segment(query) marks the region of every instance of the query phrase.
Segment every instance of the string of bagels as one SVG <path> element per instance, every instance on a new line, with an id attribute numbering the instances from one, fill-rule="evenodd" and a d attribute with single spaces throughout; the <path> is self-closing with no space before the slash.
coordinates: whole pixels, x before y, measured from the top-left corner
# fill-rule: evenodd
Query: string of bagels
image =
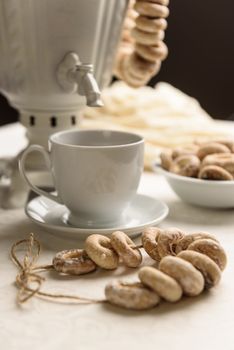
<path id="1" fill-rule="evenodd" d="M 72 301 L 80 303 L 107 303 L 124 308 L 136 310 L 146 310 L 154 307 L 164 300 L 172 303 L 177 302 L 184 296 L 194 297 L 201 294 L 205 290 L 215 286 L 220 282 L 222 272 L 225 268 L 227 263 L 226 253 L 215 236 L 207 232 L 186 233 L 177 228 L 162 229 L 155 227 L 148 227 L 143 232 L 141 238 L 142 244 L 136 245 L 123 231 L 115 231 L 109 237 L 97 234 L 89 235 L 85 242 L 84 249 L 76 249 L 66 250 L 56 253 L 50 265 L 37 265 L 37 261 L 40 255 L 41 246 L 39 241 L 31 233 L 29 237 L 15 243 L 11 250 L 11 258 L 18 267 L 19 271 L 16 277 L 16 285 L 18 289 L 17 300 L 20 305 L 34 296 L 59 301 Z M 42 290 L 42 285 L 45 280 L 41 273 L 52 269 L 59 274 L 66 275 L 72 275 L 76 278 L 81 275 L 94 272 L 96 269 L 113 270 L 117 269 L 120 264 L 132 269 L 139 268 L 137 282 L 132 282 L 115 280 L 105 285 L 105 299 L 88 298 L 83 296 L 52 293 Z M 154 265 L 140 267 L 143 261 L 142 249 L 154 260 Z M 22 247 L 24 252 L 22 257 Z"/>
<path id="2" fill-rule="evenodd" d="M 114 74 L 120 79 L 124 81 L 130 86 L 135 88 L 146 85 L 150 79 L 158 73 L 161 67 L 161 62 L 166 59 L 168 52 L 167 46 L 163 41 L 165 34 L 165 30 L 167 27 L 167 23 L 166 19 L 169 14 L 168 3 L 169 5 L 169 0 L 133 0 L 135 1 L 130 1 L 129 6 L 123 26 L 122 34 L 114 68 Z"/>

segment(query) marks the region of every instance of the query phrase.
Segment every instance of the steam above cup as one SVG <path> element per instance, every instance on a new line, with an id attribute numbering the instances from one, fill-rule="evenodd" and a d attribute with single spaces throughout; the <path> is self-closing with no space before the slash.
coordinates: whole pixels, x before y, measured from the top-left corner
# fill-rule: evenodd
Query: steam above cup
<path id="1" fill-rule="evenodd" d="M 69 211 L 68 222 L 72 225 L 79 227 L 101 227 L 114 226 L 123 221 L 125 211 L 129 206 L 137 191 L 143 169 L 144 161 L 144 141 L 142 137 L 138 135 L 119 131 L 101 130 L 77 130 L 73 131 L 66 131 L 53 134 L 49 140 L 49 152 L 39 145 L 31 145 L 23 153 L 19 164 L 21 173 L 32 190 L 37 193 L 66 206 Z M 43 191 L 31 183 L 27 176 L 25 168 L 25 161 L 30 152 L 39 152 L 44 156 L 46 164 L 52 174 L 57 195 Z"/>

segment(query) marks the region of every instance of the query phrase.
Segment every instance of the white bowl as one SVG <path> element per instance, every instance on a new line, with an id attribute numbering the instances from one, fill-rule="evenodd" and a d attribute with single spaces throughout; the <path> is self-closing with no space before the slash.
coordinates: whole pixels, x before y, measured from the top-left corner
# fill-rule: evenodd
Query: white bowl
<path id="1" fill-rule="evenodd" d="M 185 202 L 199 206 L 213 208 L 234 208 L 234 181 L 221 181 L 205 180 L 177 175 L 168 171 L 164 170 L 160 165 L 155 164 L 153 167 L 155 172 L 162 174 L 166 179 L 173 191 Z"/>

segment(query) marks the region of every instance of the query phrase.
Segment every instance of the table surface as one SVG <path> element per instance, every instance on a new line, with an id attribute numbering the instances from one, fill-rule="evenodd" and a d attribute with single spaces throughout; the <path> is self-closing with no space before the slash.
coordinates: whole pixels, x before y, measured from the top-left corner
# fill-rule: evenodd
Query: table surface
<path id="1" fill-rule="evenodd" d="M 207 350 L 234 349 L 234 279 L 233 275 L 234 265 L 234 210 L 214 210 L 195 207 L 181 202 L 172 192 L 162 177 L 151 173 L 144 173 L 140 185 L 139 192 L 152 196 L 166 202 L 170 210 L 169 216 L 162 222 L 161 227 L 176 226 L 187 232 L 192 232 L 200 230 L 208 231 L 216 235 L 228 253 L 228 266 L 223 273 L 221 284 L 195 298 L 184 298 L 176 304 L 163 303 L 151 310 L 139 312 L 126 310 L 107 305 L 98 304 L 84 305 L 57 303 L 34 298 L 22 306 L 16 305 L 16 289 L 14 282 L 17 271 L 9 256 L 10 247 L 16 241 L 23 238 L 32 231 L 41 242 L 43 247 L 40 263 L 50 263 L 55 252 L 62 249 L 79 246 L 81 243 L 54 237 L 31 223 L 24 213 L 23 209 L 7 210 L 0 210 L 0 338 L 2 350 L 25 349 L 36 349 L 50 350 L 67 348 L 84 350 L 95 349 L 147 349 L 156 348 L 162 350 L 176 349 L 185 350 L 201 349 Z M 115 272 L 100 271 L 81 277 L 59 276 L 51 271 L 46 273 L 47 280 L 42 287 L 48 291 L 82 295 L 88 297 L 103 298 L 105 284 L 113 279 L 136 280 L 137 271 L 120 267 Z M 18 149 L 23 141 L 22 129 L 17 125 L 0 129 L 0 143 L 3 147 L 0 155 L 9 155 L 13 148 Z M 147 265 L 154 263 L 150 258 L 146 258 L 143 263 Z M 10 148 L 17 134 L 17 147 Z"/>

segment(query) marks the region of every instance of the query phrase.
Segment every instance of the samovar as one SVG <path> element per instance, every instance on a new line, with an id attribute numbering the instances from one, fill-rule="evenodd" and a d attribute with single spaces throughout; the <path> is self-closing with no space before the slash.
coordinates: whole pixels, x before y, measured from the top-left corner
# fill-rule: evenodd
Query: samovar
<path id="1" fill-rule="evenodd" d="M 128 0 L 0 0 L 0 90 L 5 95 L 12 106 L 19 110 L 21 123 L 25 126 L 29 144 L 35 143 L 46 147 L 50 134 L 61 130 L 76 128 L 79 124 L 80 112 L 86 104 L 94 107 L 102 105 L 100 90 L 110 82 L 114 58 L 117 48 Z M 13 160 L 5 161 L 1 166 L 3 178 L 7 174 L 11 183 L 4 187 L 2 205 L 6 207 L 22 206 L 25 201 L 27 194 L 25 186 L 18 173 L 18 156 Z M 28 169 L 32 174 L 36 174 L 35 181 L 43 183 L 42 176 L 43 172 L 40 158 L 35 154 L 29 160 Z"/>

